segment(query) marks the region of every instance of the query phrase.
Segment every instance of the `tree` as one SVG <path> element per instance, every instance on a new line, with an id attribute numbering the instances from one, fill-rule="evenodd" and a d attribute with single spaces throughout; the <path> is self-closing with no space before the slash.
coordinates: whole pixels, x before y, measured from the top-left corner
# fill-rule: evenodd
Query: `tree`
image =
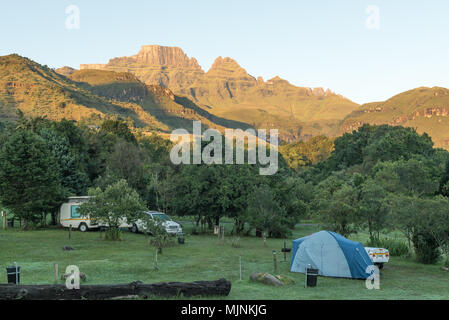
<path id="1" fill-rule="evenodd" d="M 289 230 L 289 222 L 284 210 L 275 199 L 272 190 L 267 185 L 263 185 L 255 188 L 248 198 L 248 207 L 247 211 L 248 217 L 247 219 L 251 227 L 261 230 L 266 236 L 273 237 L 285 237 Z"/>
<path id="2" fill-rule="evenodd" d="M 127 181 L 129 185 L 137 191 L 141 197 L 143 197 L 148 183 L 145 179 L 145 157 L 137 145 L 122 140 L 120 140 L 114 145 L 112 153 L 108 154 L 106 161 L 106 169 L 102 176 L 95 181 L 96 186 L 105 186 L 123 179 Z"/>
<path id="3" fill-rule="evenodd" d="M 326 227 L 346 237 L 353 233 L 355 233 L 360 222 L 360 214 L 358 209 L 359 191 L 349 183 L 334 175 L 332 175 L 317 186 L 317 207 L 318 209 L 316 214 L 321 223 Z"/>
<path id="4" fill-rule="evenodd" d="M 64 191 L 61 185 L 61 178 L 59 174 L 58 165 L 44 140 L 40 137 L 30 131 L 18 130 L 11 135 L 5 142 L 2 147 L 0 153 L 0 191 L 2 204 L 13 212 L 15 216 L 25 220 L 23 228 L 26 230 L 29 222 L 36 222 L 42 219 L 48 213 L 63 202 L 65 197 Z"/>
<path id="5" fill-rule="evenodd" d="M 370 239 L 372 243 L 379 239 L 381 231 L 385 229 L 387 224 L 389 211 L 390 211 L 389 205 L 386 200 L 387 194 L 383 188 L 373 180 L 369 178 L 362 186 L 359 204 L 359 209 L 362 221 L 363 219 L 362 225 L 366 226 L 370 235 Z"/>
<path id="6" fill-rule="evenodd" d="M 175 212 L 179 215 L 189 215 L 196 216 L 197 220 L 197 227 L 200 221 L 203 227 L 207 222 L 212 228 L 212 220 L 219 220 L 223 213 L 222 206 L 219 201 L 221 180 L 220 175 L 221 166 L 200 164 L 202 165 L 186 165 L 181 167 L 179 180 L 175 190 L 178 196 L 174 200 L 174 204 Z"/>
<path id="7" fill-rule="evenodd" d="M 272 177 L 271 189 L 273 189 L 274 197 L 285 211 L 286 216 L 290 228 L 293 229 L 300 219 L 308 216 L 310 205 L 313 199 L 314 186 L 310 183 L 306 184 L 303 179 L 298 177 L 286 176 Z"/>
<path id="8" fill-rule="evenodd" d="M 163 248 L 168 246 L 173 245 L 173 241 L 170 236 L 167 232 L 162 220 L 158 218 L 152 218 L 148 215 L 144 215 L 142 219 L 143 228 L 147 236 L 152 236 L 149 239 L 149 244 L 157 249 L 158 253 L 162 254 Z"/>
<path id="9" fill-rule="evenodd" d="M 132 224 L 142 217 L 145 210 L 147 210 L 143 202 L 136 191 L 129 186 L 126 180 L 120 180 L 114 184 L 106 187 L 104 191 L 99 188 L 90 188 L 88 194 L 90 198 L 89 201 L 81 205 L 79 210 L 82 216 L 86 216 L 90 215 L 91 218 L 97 220 L 100 225 L 105 225 L 108 229 L 107 238 L 111 240 L 120 240 L 120 226 L 125 218 L 128 225 Z"/>
<path id="10" fill-rule="evenodd" d="M 279 150 L 285 159 L 291 169 L 297 170 L 301 167 L 308 166 L 315 164 L 321 161 L 328 159 L 330 155 L 333 150 L 333 140 L 328 138 L 324 136 L 317 136 L 305 141 L 300 141 L 280 146 Z"/>
<path id="11" fill-rule="evenodd" d="M 395 195 L 392 200 L 392 210 L 391 219 L 392 223 L 396 229 L 400 230 L 406 237 L 408 242 L 409 251 L 410 255 L 412 251 L 412 240 L 416 225 L 417 217 L 419 213 L 419 199 L 415 196 L 411 197 L 402 195 Z"/>
<path id="12" fill-rule="evenodd" d="M 438 171 L 433 162 L 416 159 L 412 159 L 408 160 L 401 160 L 393 162 L 390 161 L 378 163 L 373 169 L 373 174 L 376 180 L 390 192 L 398 194 L 398 193 L 411 196 L 415 195 L 420 197 L 433 195 L 438 191 L 439 183 Z"/>
<path id="13" fill-rule="evenodd" d="M 88 176 L 90 181 L 94 181 L 100 177 L 104 175 L 107 167 L 107 162 L 110 156 L 113 151 L 116 140 L 113 136 L 109 134 L 102 131 L 98 132 L 95 130 L 84 127 L 84 134 L 86 141 L 86 151 L 87 157 L 86 164 Z"/>
<path id="14" fill-rule="evenodd" d="M 446 165 L 445 170 L 442 176 L 440 181 L 439 192 L 441 194 L 444 196 L 448 197 L 449 195 L 449 160 Z"/>
<path id="15" fill-rule="evenodd" d="M 425 230 L 417 229 L 419 230 L 415 231 L 412 238 L 416 255 L 417 261 L 426 264 L 433 264 L 437 263 L 440 258 L 439 244 L 436 240 L 430 233 Z"/>
<path id="16" fill-rule="evenodd" d="M 75 153 L 71 149 L 70 143 L 65 137 L 58 135 L 55 131 L 45 128 L 38 133 L 45 140 L 55 159 L 59 166 L 59 169 L 62 181 L 62 185 L 67 191 L 69 193 L 73 195 L 84 195 L 87 190 L 88 178 L 86 173 L 85 173 L 80 165 L 81 162 Z"/>
<path id="17" fill-rule="evenodd" d="M 411 197 L 409 196 L 400 195 L 393 198 L 392 217 L 395 227 L 403 232 L 408 239 L 409 247 L 409 252 L 411 252 L 411 242 L 413 245 L 418 261 L 428 264 L 433 264 L 439 259 L 440 255 L 439 247 L 445 250 L 448 243 L 448 235 L 445 233 L 449 231 L 449 224 L 446 219 L 449 218 L 448 211 L 448 200 L 442 197 L 428 198 L 420 198 L 416 196 Z"/>
<path id="18" fill-rule="evenodd" d="M 244 232 L 246 220 L 246 213 L 248 205 L 248 197 L 254 187 L 258 186 L 263 182 L 257 172 L 258 170 L 257 166 L 244 164 L 246 165 L 225 165 L 220 168 L 218 198 L 217 200 L 220 205 L 220 214 L 215 216 L 215 225 L 219 226 L 219 220 L 222 215 L 234 219 L 233 234 L 240 234 Z"/>
<path id="19" fill-rule="evenodd" d="M 334 143 L 335 148 L 325 165 L 326 172 L 339 170 L 356 165 L 362 165 L 364 172 L 368 173 L 377 162 L 382 161 L 397 161 L 401 159 L 408 160 L 417 155 L 428 157 L 434 154 L 433 143 L 430 137 L 426 134 L 419 135 L 415 129 L 398 126 L 390 126 L 386 125 L 374 126 L 366 124 L 351 133 L 347 133 L 336 139 Z"/>
<path id="20" fill-rule="evenodd" d="M 131 131 L 128 126 L 124 121 L 111 119 L 105 119 L 101 125 L 100 130 L 100 131 L 108 133 L 116 136 L 125 140 L 125 141 L 137 144 L 137 141 L 135 137 Z"/>
<path id="21" fill-rule="evenodd" d="M 148 173 L 150 182 L 147 187 L 153 193 L 154 197 L 147 198 L 147 203 L 150 204 L 150 202 L 159 211 L 167 213 L 171 210 L 172 206 L 171 204 L 174 198 L 181 196 L 176 194 L 176 184 L 177 180 L 173 170 L 170 166 L 164 167 L 158 164 L 153 164 L 150 166 L 146 167 Z"/>
<path id="22" fill-rule="evenodd" d="M 417 254 L 422 262 L 429 263 L 433 263 L 437 261 L 440 255 L 438 248 L 446 255 L 445 265 L 449 267 L 449 201 L 446 197 L 438 196 L 431 199 L 422 199 L 421 210 L 420 208 L 421 213 L 418 217 L 416 224 L 419 229 L 420 237 L 415 246 L 419 248 L 424 247 Z"/>

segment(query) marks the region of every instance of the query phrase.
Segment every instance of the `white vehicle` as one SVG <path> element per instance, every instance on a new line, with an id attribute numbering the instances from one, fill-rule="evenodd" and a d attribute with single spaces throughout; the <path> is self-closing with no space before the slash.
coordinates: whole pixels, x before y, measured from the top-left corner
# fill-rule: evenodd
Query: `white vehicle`
<path id="1" fill-rule="evenodd" d="M 379 269 L 382 269 L 384 264 L 388 262 L 390 257 L 388 249 L 382 248 L 365 247 L 365 249 L 367 253 L 370 257 L 374 265 L 378 266 Z"/>
<path id="2" fill-rule="evenodd" d="M 71 226 L 72 228 L 80 230 L 81 232 L 85 232 L 91 229 L 97 229 L 101 227 L 105 227 L 105 225 L 101 225 L 94 220 L 89 217 L 81 216 L 78 210 L 81 204 L 85 203 L 89 200 L 89 196 L 78 196 L 76 197 L 69 197 L 68 202 L 61 205 L 59 217 L 60 223 L 62 227 L 68 228 Z M 122 224 L 119 226 L 122 228 L 130 228 L 131 226 L 126 223 L 126 219 L 123 219 Z"/>
<path id="3" fill-rule="evenodd" d="M 61 226 L 68 228 L 70 226 L 75 229 L 79 229 L 80 231 L 85 232 L 90 229 L 99 228 L 99 225 L 89 217 L 82 217 L 78 210 L 81 204 L 85 203 L 89 200 L 89 196 L 80 196 L 78 197 L 69 197 L 68 202 L 61 205 L 59 218 Z"/>
<path id="4" fill-rule="evenodd" d="M 152 219 L 158 219 L 162 221 L 162 224 L 165 228 L 168 234 L 173 235 L 175 235 L 179 233 L 182 233 L 182 229 L 181 225 L 175 222 L 168 216 L 164 213 L 155 211 L 147 211 L 149 212 L 144 212 Z M 136 233 L 140 231 L 145 231 L 145 228 L 143 223 L 140 219 L 134 223 L 130 230 L 131 232 Z"/>

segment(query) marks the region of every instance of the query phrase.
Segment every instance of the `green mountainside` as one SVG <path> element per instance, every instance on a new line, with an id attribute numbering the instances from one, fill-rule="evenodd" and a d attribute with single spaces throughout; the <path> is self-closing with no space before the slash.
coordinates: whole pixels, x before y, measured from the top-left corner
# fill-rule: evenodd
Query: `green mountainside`
<path id="1" fill-rule="evenodd" d="M 420 87 L 397 95 L 383 102 L 378 102 L 365 104 L 347 116 L 344 120 L 340 128 L 340 133 L 351 132 L 366 123 L 371 124 L 381 124 L 398 125 L 416 128 L 419 133 L 425 132 L 431 136 L 433 141 L 437 147 L 449 148 L 449 89 L 438 87 L 429 88 L 425 87 Z"/>
<path id="2" fill-rule="evenodd" d="M 0 57 L 0 120 L 15 120 L 17 108 L 21 110 L 26 116 L 45 116 L 50 120 L 70 119 L 78 121 L 84 119 L 99 119 L 113 115 L 132 120 L 136 127 L 146 127 L 156 130 L 167 130 L 167 126 L 158 121 L 140 106 L 134 103 L 108 100 L 97 95 L 75 82 L 45 66 L 14 54 Z"/>
<path id="3" fill-rule="evenodd" d="M 247 125 L 217 117 L 198 107 L 187 99 L 175 96 L 169 89 L 154 85 L 145 85 L 132 74 L 97 70 L 75 70 L 68 67 L 54 70 L 23 57 L 16 54 L 0 57 L 0 119 L 6 121 L 15 120 L 18 108 L 27 116 L 44 116 L 52 120 L 70 119 L 70 120 L 94 122 L 112 116 L 116 116 L 130 120 L 132 125 L 145 131 L 154 131 L 167 133 L 176 128 L 185 128 L 192 131 L 192 120 L 201 120 L 205 127 L 210 127 L 222 130 L 226 127 L 248 127 Z"/>

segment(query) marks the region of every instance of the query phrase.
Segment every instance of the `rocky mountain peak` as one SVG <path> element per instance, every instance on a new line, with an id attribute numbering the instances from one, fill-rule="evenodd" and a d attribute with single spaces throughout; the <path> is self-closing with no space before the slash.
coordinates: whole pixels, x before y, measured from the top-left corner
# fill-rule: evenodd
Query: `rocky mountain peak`
<path id="1" fill-rule="evenodd" d="M 96 69 L 105 70 L 117 68 L 123 68 L 127 67 L 131 64 L 136 64 L 140 66 L 157 67 L 161 66 L 174 68 L 194 70 L 195 71 L 203 72 L 196 59 L 194 58 L 190 58 L 185 54 L 181 48 L 156 45 L 144 45 L 139 52 L 135 55 L 127 57 L 118 57 L 109 60 L 108 64 L 82 64 L 79 69 Z"/>
<path id="2" fill-rule="evenodd" d="M 256 81 L 256 79 L 248 74 L 246 70 L 239 65 L 234 59 L 228 57 L 222 58 L 224 57 L 219 56 L 215 61 L 207 73 L 207 77 L 220 77 L 220 78 L 224 77 L 228 79 L 238 79 Z"/>
<path id="3" fill-rule="evenodd" d="M 185 54 L 181 48 L 177 47 L 171 47 L 156 45 L 144 45 L 141 49 L 138 54 L 132 57 L 139 63 L 149 65 L 155 65 L 175 67 L 180 67 L 198 69 L 202 69 L 195 58 L 190 58 Z"/>
<path id="4" fill-rule="evenodd" d="M 216 69 L 220 69 L 237 70 L 244 70 L 235 60 L 229 57 L 224 58 L 220 56 L 216 58 L 214 62 L 209 71 L 212 71 Z"/>

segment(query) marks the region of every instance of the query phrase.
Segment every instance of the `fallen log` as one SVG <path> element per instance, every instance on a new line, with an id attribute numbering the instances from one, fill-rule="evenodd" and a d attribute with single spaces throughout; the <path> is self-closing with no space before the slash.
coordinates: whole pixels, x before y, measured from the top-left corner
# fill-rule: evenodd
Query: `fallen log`
<path id="1" fill-rule="evenodd" d="M 15 300 L 19 299 L 30 300 L 80 300 L 84 299 L 91 300 L 95 300 L 114 299 L 126 297 L 135 297 L 146 298 L 154 296 L 169 297 L 173 297 L 212 296 L 227 296 L 231 288 L 231 282 L 224 279 L 220 279 L 215 281 L 198 281 L 189 283 L 177 282 L 166 282 L 150 284 L 144 284 L 139 281 L 126 284 L 98 285 L 80 285 L 80 289 L 69 289 L 64 285 L 4 285 L 0 285 L 0 300 Z"/>

